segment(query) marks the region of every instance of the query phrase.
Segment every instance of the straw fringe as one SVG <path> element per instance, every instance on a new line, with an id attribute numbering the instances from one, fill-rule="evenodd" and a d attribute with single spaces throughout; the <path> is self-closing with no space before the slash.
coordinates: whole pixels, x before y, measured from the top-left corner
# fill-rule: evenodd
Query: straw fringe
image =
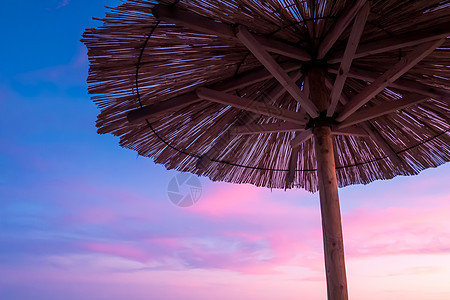
<path id="1" fill-rule="evenodd" d="M 238 124 L 245 113 L 237 109 L 205 101 L 195 103 L 176 111 L 139 124 L 130 124 L 126 118 L 128 112 L 139 107 L 159 102 L 232 77 L 248 70 L 260 67 L 259 61 L 241 44 L 232 40 L 204 34 L 171 24 L 164 23 L 158 24 L 151 12 L 156 1 L 129 0 L 116 8 L 111 8 L 102 20 L 104 25 L 86 30 L 82 40 L 87 46 L 90 65 L 88 81 L 90 94 L 100 110 L 97 122 L 98 133 L 110 133 L 120 138 L 120 146 L 138 151 L 139 155 L 150 157 L 167 168 L 209 177 L 215 181 L 246 183 L 272 188 L 285 188 L 286 178 L 291 150 L 289 142 L 294 136 L 294 132 L 235 136 L 206 169 L 196 169 L 197 160 L 234 124 Z M 393 165 L 384 152 L 368 137 L 334 136 L 338 185 L 365 184 L 378 179 L 389 179 L 398 175 L 413 175 L 429 167 L 435 167 L 450 160 L 450 106 L 442 101 L 430 99 L 421 104 L 369 121 L 405 163 L 401 168 Z M 308 48 L 329 31 L 348 1 L 316 1 L 318 21 L 312 24 L 308 2 L 291 0 L 267 1 L 234 0 L 212 1 L 189 0 L 177 2 L 177 7 L 229 24 L 245 24 L 250 30 L 301 47 Z M 407 1 L 382 0 L 373 2 L 369 22 L 364 31 L 361 43 L 397 35 L 410 31 L 413 24 L 414 31 L 441 22 L 449 16 L 449 1 Z M 435 87 L 449 90 L 450 66 L 450 43 L 448 39 L 443 45 L 401 77 Z M 316 166 L 313 141 L 309 140 L 300 146 L 294 181 L 290 187 L 299 187 L 313 192 L 317 191 Z M 355 59 L 352 66 L 377 72 L 383 72 L 411 51 L 413 47 Z M 235 91 L 239 95 L 259 101 L 277 85 L 276 80 L 270 79 Z M 389 87 L 360 109 L 401 98 L 404 92 Z M 350 96 L 358 92 L 368 84 L 357 79 L 348 79 L 343 91 Z M 298 111 L 300 106 L 287 94 L 274 101 L 275 106 Z M 138 57 L 151 30 L 154 30 L 143 52 L 139 67 L 138 85 L 140 98 L 138 100 L 135 81 Z M 333 50 L 337 51 L 344 48 L 349 32 L 347 28 Z M 256 119 L 258 124 L 275 123 L 275 118 L 262 116 Z M 279 62 L 289 60 L 278 55 L 273 55 Z M 174 1 L 159 1 L 171 5 Z M 310 36 L 312 29 L 316 37 Z"/>

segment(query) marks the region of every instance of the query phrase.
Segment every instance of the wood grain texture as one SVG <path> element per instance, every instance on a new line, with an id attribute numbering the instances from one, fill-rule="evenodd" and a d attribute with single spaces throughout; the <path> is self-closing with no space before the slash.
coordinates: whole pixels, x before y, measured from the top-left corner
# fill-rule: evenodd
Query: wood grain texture
<path id="1" fill-rule="evenodd" d="M 328 299 L 339 300 L 347 300 L 348 296 L 346 275 L 344 254 L 343 239 L 338 192 L 333 144 L 330 127 L 319 127 L 314 129 L 314 141 L 315 153 L 317 161 L 317 171 L 322 223 L 323 239 L 324 249 Z"/>
<path id="2" fill-rule="evenodd" d="M 307 130 L 297 134 L 294 139 L 292 139 L 290 143 L 292 148 L 297 148 L 303 143 L 310 139 L 312 136 L 312 131 L 311 129 L 307 129 Z"/>

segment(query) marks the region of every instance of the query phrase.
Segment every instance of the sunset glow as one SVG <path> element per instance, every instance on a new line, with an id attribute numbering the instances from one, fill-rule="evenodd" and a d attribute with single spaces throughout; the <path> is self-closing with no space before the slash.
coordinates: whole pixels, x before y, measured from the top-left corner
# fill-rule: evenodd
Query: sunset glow
<path id="1" fill-rule="evenodd" d="M 106 6 L 117 6 L 120 1 L 30 0 L 6 2 L 1 25 L 5 29 L 1 50 L 4 58 L 0 72 L 0 108 L 2 112 L 0 138 L 0 300 L 87 299 L 162 299 L 204 300 L 253 299 L 326 299 L 319 197 L 303 190 L 275 190 L 212 181 L 201 177 L 202 192 L 199 201 L 191 207 L 177 207 L 168 200 L 167 185 L 176 172 L 155 164 L 149 158 L 137 157 L 135 152 L 119 147 L 117 137 L 96 134 L 95 122 L 98 111 L 88 95 L 86 82 L 88 63 L 85 47 L 79 42 L 83 29 L 101 24 L 90 17 L 103 17 Z M 347 272 L 350 300 L 395 299 L 450 299 L 450 164 L 410 177 L 397 177 L 391 180 L 351 186 L 340 189 Z"/>

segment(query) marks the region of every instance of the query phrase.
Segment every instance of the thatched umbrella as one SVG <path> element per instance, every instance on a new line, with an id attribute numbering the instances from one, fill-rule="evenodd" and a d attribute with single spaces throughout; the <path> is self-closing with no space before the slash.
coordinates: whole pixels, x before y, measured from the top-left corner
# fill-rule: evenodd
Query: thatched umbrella
<path id="1" fill-rule="evenodd" d="M 87 45 L 90 63 L 89 90 L 101 111 L 97 123 L 99 133 L 110 133 L 120 138 L 120 146 L 132 149 L 167 167 L 208 177 L 212 180 L 251 184 L 272 188 L 300 187 L 312 192 L 319 190 L 323 228 L 326 272 L 329 299 L 347 299 L 347 293 L 338 192 L 339 187 L 402 175 L 413 175 L 424 169 L 437 166 L 449 160 L 450 78 L 450 43 L 446 39 L 450 32 L 449 0 L 373 0 L 268 0 L 264 1 L 244 0 L 192 0 L 170 1 L 129 0 L 107 13 L 102 26 L 86 30 L 82 41 Z"/>

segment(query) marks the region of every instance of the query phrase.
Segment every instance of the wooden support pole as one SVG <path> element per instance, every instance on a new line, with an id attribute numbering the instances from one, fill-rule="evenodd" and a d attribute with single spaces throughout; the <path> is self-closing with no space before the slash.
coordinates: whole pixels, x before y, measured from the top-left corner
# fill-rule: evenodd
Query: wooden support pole
<path id="1" fill-rule="evenodd" d="M 343 240 L 337 182 L 331 130 L 328 126 L 314 128 L 314 136 L 315 150 L 317 162 L 317 170 L 322 222 L 323 237 L 327 286 L 327 294 L 329 300 L 347 300 L 348 298 L 344 255 Z"/>
<path id="2" fill-rule="evenodd" d="M 335 160 L 333 147 L 332 132 L 330 126 L 321 126 L 313 129 L 313 133 L 317 165 L 318 185 L 319 189 L 322 223 L 324 247 L 328 300 L 347 300 L 348 296 L 344 255 L 343 240 L 336 173 L 335 168 Z M 318 68 L 313 68 L 308 71 L 308 76 L 310 91 L 310 97 L 321 112 L 326 110 L 329 104 L 329 96 L 325 84 L 325 70 Z"/>

